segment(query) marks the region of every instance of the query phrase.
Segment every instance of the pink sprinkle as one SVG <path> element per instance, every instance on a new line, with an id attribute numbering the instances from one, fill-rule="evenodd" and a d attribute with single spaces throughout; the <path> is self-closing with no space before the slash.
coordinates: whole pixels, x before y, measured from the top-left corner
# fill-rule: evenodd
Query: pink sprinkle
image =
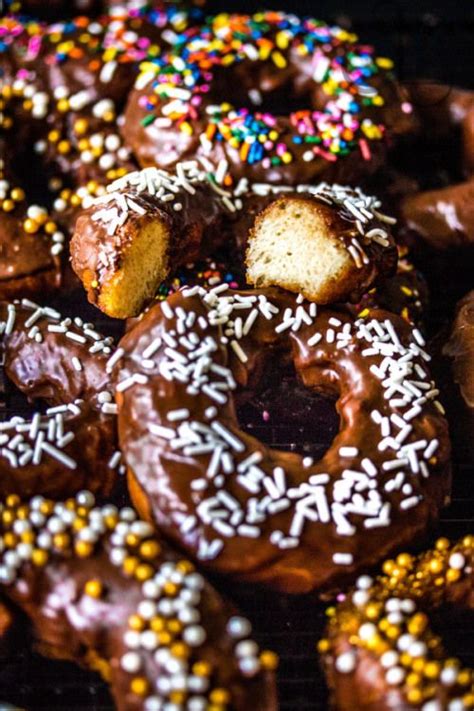
<path id="1" fill-rule="evenodd" d="M 359 140 L 359 145 L 362 156 L 364 160 L 369 161 L 371 158 L 371 152 L 367 142 L 364 138 Z"/>
<path id="2" fill-rule="evenodd" d="M 407 114 L 411 114 L 413 110 L 413 107 L 411 103 L 407 102 L 403 102 L 401 105 L 402 112 L 406 113 Z"/>
<path id="3" fill-rule="evenodd" d="M 270 413 L 266 410 L 264 410 L 262 414 L 262 417 L 265 422 L 268 422 L 270 419 Z"/>

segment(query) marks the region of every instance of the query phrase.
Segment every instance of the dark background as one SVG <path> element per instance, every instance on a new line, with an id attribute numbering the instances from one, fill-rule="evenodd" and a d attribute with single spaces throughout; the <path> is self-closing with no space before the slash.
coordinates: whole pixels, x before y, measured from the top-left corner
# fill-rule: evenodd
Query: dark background
<path id="1" fill-rule="evenodd" d="M 273 0 L 265 6 L 314 16 L 355 30 L 363 41 L 373 43 L 381 54 L 395 59 L 401 81 L 421 77 L 461 86 L 474 87 L 474 2 L 470 0 L 443 2 L 436 0 L 368 0 L 364 2 L 322 0 L 318 2 Z M 324 606 L 309 598 L 290 598 L 223 584 L 217 581 L 217 585 L 236 601 L 253 622 L 256 636 L 262 645 L 274 649 L 280 654 L 279 687 L 282 711 L 325 711 L 328 707 L 324 681 L 318 667 L 316 644 L 324 628 Z M 72 665 L 48 661 L 31 651 L 28 639 L 17 632 L 13 647 L 0 650 L 0 699 L 31 711 L 111 711 L 113 707 L 104 684 L 96 676 L 79 670 Z M 453 254 L 427 261 L 424 267 L 433 293 L 430 320 L 432 334 L 449 323 L 456 298 L 473 287 L 472 269 L 459 270 Z M 455 450 L 453 500 L 437 530 L 432 532 L 429 543 L 440 533 L 454 538 L 473 531 L 474 500 L 473 471 Z M 449 624 L 441 625 L 448 651 L 461 657 L 466 664 L 474 665 L 474 629 L 467 619 L 459 620 L 449 617 Z M 308 430 L 280 421 L 264 428 L 255 422 L 249 409 L 246 425 L 275 446 L 294 448 L 308 437 Z M 114 331 L 111 323 L 85 304 L 84 295 L 80 292 L 65 302 L 62 298 L 58 306 L 64 314 L 87 315 L 104 332 Z M 232 0 L 217 0 L 208 4 L 209 11 L 231 11 L 250 12 L 263 7 L 260 3 Z M 23 405 L 9 384 L 5 384 L 3 416 L 21 412 Z M 321 447 L 327 445 L 336 422 L 330 406 L 319 411 L 319 422 L 327 421 Z M 6 708 L 0 701 L 0 711 Z M 452 272 L 448 266 L 452 258 Z"/>

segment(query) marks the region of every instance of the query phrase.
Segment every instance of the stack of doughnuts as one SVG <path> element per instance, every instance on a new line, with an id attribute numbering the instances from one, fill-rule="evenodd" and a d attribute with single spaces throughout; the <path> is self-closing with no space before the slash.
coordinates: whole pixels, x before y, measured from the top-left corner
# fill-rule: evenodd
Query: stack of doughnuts
<path id="1" fill-rule="evenodd" d="M 214 575 L 232 599 L 235 585 L 268 588 L 273 595 L 309 594 L 308 604 L 336 596 L 319 650 L 334 707 L 342 711 L 404 709 L 464 711 L 474 705 L 471 671 L 447 656 L 425 613 L 452 603 L 472 609 L 472 535 L 453 543 L 441 537 L 431 552 L 418 553 L 450 501 L 453 472 L 449 427 L 458 439 L 473 426 L 472 292 L 459 303 L 443 349 L 443 381 L 453 382 L 458 405 L 444 409 L 442 388 L 435 381 L 439 349 L 431 349 L 430 293 L 420 267 L 424 244 L 434 250 L 472 243 L 473 100 L 469 91 L 455 90 L 432 110 L 422 109 L 427 85 L 400 86 L 391 62 L 346 29 L 279 11 L 207 15 L 199 2 L 169 3 L 164 0 L 76 0 L 71 3 L 12 0 L 0 22 L 0 361 L 7 397 L 26 400 L 20 411 L 9 406 L 0 423 L 0 639 L 24 612 L 43 655 L 71 660 L 99 673 L 108 684 L 117 710 L 130 711 L 277 711 L 277 655 L 252 639 L 252 624 L 206 580 Z M 277 448 L 238 421 L 244 405 L 255 402 L 274 372 L 305 396 L 315 423 L 323 400 L 338 413 L 339 429 L 322 454 L 295 434 L 289 450 Z M 414 147 L 420 135 L 431 141 L 458 132 L 466 183 L 415 193 L 416 180 L 394 168 L 400 146 Z"/>

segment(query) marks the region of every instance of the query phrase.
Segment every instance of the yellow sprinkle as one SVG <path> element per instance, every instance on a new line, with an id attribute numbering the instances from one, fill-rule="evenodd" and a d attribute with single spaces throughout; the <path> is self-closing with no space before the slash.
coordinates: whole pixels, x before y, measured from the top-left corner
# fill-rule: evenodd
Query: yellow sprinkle
<path id="1" fill-rule="evenodd" d="M 271 57 L 274 63 L 278 68 L 282 69 L 286 67 L 287 66 L 287 62 L 285 58 L 280 52 L 276 51 L 272 52 Z"/>
<path id="2" fill-rule="evenodd" d="M 77 541 L 75 544 L 75 551 L 79 558 L 84 558 L 89 557 L 93 551 L 93 547 L 91 543 L 83 541 Z"/>
<path id="3" fill-rule="evenodd" d="M 139 696 L 145 696 L 149 689 L 149 685 L 147 679 L 143 677 L 135 677 L 132 681 L 130 686 L 131 692 Z"/>
<path id="4" fill-rule="evenodd" d="M 394 65 L 393 61 L 389 58 L 383 57 L 378 57 L 374 60 L 378 66 L 383 69 L 392 69 Z"/>
<path id="5" fill-rule="evenodd" d="M 102 584 L 99 580 L 95 579 L 90 579 L 92 580 L 87 581 L 84 587 L 84 593 L 90 597 L 97 599 L 101 597 L 103 590 Z"/>
<path id="6" fill-rule="evenodd" d="M 181 123 L 180 128 L 181 132 L 182 132 L 188 135 L 192 135 L 193 133 L 193 129 L 190 123 L 186 121 L 185 121 Z"/>

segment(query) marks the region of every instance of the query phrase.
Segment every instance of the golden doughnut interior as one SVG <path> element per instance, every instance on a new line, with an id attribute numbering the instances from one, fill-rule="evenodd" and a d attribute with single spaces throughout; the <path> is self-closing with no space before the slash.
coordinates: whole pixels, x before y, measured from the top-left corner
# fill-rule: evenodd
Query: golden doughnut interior
<path id="1" fill-rule="evenodd" d="M 143 308 L 143 304 L 154 296 L 160 283 L 167 277 L 169 269 L 168 251 L 170 238 L 170 231 L 167 225 L 159 219 L 145 221 L 128 245 L 124 248 L 120 268 L 115 271 L 102 282 L 99 297 L 99 307 L 109 316 L 121 319 L 138 315 Z"/>
<path id="2" fill-rule="evenodd" d="M 306 198 L 280 198 L 270 204 L 259 216 L 251 233 L 246 257 L 247 271 L 247 280 L 256 287 L 278 286 L 303 295 L 310 300 L 323 304 L 340 300 L 352 290 L 352 282 L 357 269 L 342 240 L 337 238 L 337 228 L 329 212 L 325 207 Z"/>

